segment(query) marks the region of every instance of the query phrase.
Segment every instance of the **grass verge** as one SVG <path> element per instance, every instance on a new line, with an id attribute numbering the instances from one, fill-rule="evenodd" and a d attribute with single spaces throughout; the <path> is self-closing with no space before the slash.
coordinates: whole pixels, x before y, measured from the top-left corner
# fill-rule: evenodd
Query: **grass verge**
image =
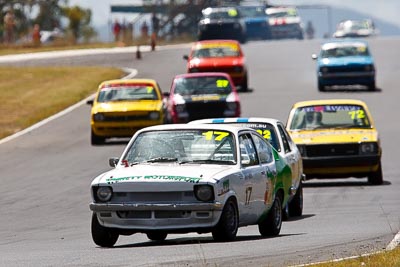
<path id="1" fill-rule="evenodd" d="M 361 267 L 359 266 L 368 267 L 400 267 L 400 246 L 392 250 L 365 256 L 358 257 L 353 259 L 349 259 L 340 261 L 330 262 L 315 264 L 305 265 L 308 267 Z"/>
<path id="2" fill-rule="evenodd" d="M 0 67 L 0 139 L 15 133 L 36 123 L 78 102 L 94 93 L 100 83 L 105 80 L 119 78 L 123 76 L 123 72 L 119 69 L 114 68 L 92 67 Z"/>

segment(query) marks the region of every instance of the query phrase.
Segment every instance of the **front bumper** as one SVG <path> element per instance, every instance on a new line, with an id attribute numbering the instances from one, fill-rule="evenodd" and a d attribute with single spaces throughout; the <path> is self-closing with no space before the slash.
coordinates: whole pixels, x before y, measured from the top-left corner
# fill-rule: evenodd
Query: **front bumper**
<path id="1" fill-rule="evenodd" d="M 137 231 L 162 230 L 173 232 L 186 229 L 205 228 L 211 228 L 217 224 L 223 209 L 223 204 L 219 202 L 211 203 L 198 203 L 152 204 L 129 203 L 113 204 L 90 203 L 90 209 L 97 214 L 100 223 L 106 227 Z"/>
<path id="2" fill-rule="evenodd" d="M 380 155 L 359 155 L 355 156 L 340 156 L 318 157 L 303 157 L 303 170 L 307 178 L 311 178 L 352 177 L 364 177 L 372 172 L 377 170 L 379 166 L 380 162 Z"/>
<path id="3" fill-rule="evenodd" d="M 92 122 L 91 124 L 93 132 L 98 136 L 107 137 L 130 137 L 137 131 L 145 127 L 163 124 L 162 118 L 157 120 L 145 120 L 141 121 L 121 122 L 117 123 L 113 122 Z"/>
<path id="4" fill-rule="evenodd" d="M 320 84 L 323 85 L 340 85 L 359 84 L 363 84 L 367 85 L 375 82 L 375 73 L 374 71 L 372 72 L 344 72 L 326 73 L 318 72 L 318 79 Z"/>

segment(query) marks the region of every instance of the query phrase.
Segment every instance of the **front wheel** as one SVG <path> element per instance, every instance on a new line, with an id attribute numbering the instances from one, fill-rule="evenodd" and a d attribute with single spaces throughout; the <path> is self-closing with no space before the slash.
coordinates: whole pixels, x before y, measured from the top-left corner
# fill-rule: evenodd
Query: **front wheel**
<path id="1" fill-rule="evenodd" d="M 279 235 L 281 229 L 282 223 L 282 201 L 280 195 L 278 194 L 275 198 L 274 202 L 269 212 L 268 213 L 267 217 L 258 224 L 259 231 L 262 236 L 275 236 Z"/>
<path id="2" fill-rule="evenodd" d="M 381 162 L 379 162 L 379 166 L 377 170 L 378 171 L 373 172 L 368 175 L 368 182 L 374 185 L 381 185 L 383 182 L 383 176 Z"/>
<path id="3" fill-rule="evenodd" d="M 369 91 L 375 91 L 376 89 L 376 85 L 374 80 L 372 83 L 371 81 L 371 83 L 367 85 Z"/>
<path id="4" fill-rule="evenodd" d="M 94 145 L 100 145 L 104 143 L 105 142 L 105 138 L 97 135 L 94 132 L 92 128 L 91 133 L 91 144 Z"/>
<path id="5" fill-rule="evenodd" d="M 292 216 L 301 216 L 303 211 L 303 190 L 302 181 L 300 181 L 298 188 L 295 195 L 292 200 L 289 204 L 289 215 Z"/>
<path id="6" fill-rule="evenodd" d="M 114 245 L 117 241 L 119 237 L 119 234 L 115 232 L 111 229 L 104 227 L 100 224 L 95 213 L 93 213 L 92 216 L 91 228 L 92 238 L 95 244 L 102 247 L 113 247 Z"/>
<path id="7" fill-rule="evenodd" d="M 146 234 L 148 238 L 149 239 L 155 241 L 164 241 L 166 239 L 167 235 L 167 233 L 165 232 L 150 232 L 146 233 Z"/>
<path id="8" fill-rule="evenodd" d="M 222 212 L 220 219 L 218 223 L 212 231 L 212 235 L 215 241 L 233 241 L 236 237 L 238 229 L 239 221 L 238 214 L 238 210 L 235 202 L 230 198 L 225 205 Z"/>
<path id="9" fill-rule="evenodd" d="M 318 82 L 318 89 L 320 92 L 324 92 L 326 90 L 324 84 L 323 86 L 321 82 Z"/>
<path id="10" fill-rule="evenodd" d="M 241 91 L 246 92 L 248 91 L 248 75 L 246 74 L 241 85 Z"/>

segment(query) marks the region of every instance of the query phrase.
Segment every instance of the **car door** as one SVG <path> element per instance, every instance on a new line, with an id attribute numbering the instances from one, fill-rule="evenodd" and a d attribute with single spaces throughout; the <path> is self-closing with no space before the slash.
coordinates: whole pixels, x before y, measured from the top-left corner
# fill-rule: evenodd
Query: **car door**
<path id="1" fill-rule="evenodd" d="M 250 224 L 254 223 L 257 219 L 258 212 L 257 211 L 258 201 L 264 198 L 264 194 L 260 192 L 259 188 L 263 183 L 264 176 L 266 171 L 260 163 L 257 151 L 256 149 L 250 133 L 246 133 L 239 136 L 239 144 L 240 152 L 241 168 L 243 175 L 243 179 L 241 188 L 238 193 L 239 197 L 239 204 L 242 208 L 241 217 L 241 221 L 245 224 Z"/>
<path id="2" fill-rule="evenodd" d="M 258 135 L 252 134 L 252 137 L 258 154 L 261 167 L 261 176 L 260 183 L 256 190 L 258 195 L 262 195 L 262 198 L 259 198 L 257 203 L 255 205 L 260 215 L 267 209 L 268 209 L 272 206 L 274 199 L 274 190 L 277 178 L 277 170 L 273 153 L 273 148 L 268 141 Z"/>
<path id="3" fill-rule="evenodd" d="M 284 158 L 286 159 L 287 163 L 290 167 L 292 172 L 292 186 L 297 187 L 299 183 L 301 176 L 300 169 L 301 157 L 296 146 L 281 123 L 278 123 L 277 125 L 280 136 L 282 140 L 282 144 L 283 146 L 282 150 L 282 154 L 284 154 Z"/>

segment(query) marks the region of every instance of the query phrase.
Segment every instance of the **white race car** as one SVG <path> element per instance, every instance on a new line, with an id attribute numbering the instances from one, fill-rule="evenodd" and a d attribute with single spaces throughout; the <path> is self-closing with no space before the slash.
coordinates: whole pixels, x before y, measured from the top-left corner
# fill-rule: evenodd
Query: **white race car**
<path id="1" fill-rule="evenodd" d="M 209 123 L 217 124 L 219 123 L 230 124 L 242 127 L 248 127 L 254 129 L 264 137 L 278 151 L 282 158 L 286 160 L 291 169 L 292 177 L 291 187 L 289 191 L 291 195 L 289 199 L 288 205 L 284 206 L 284 217 L 295 216 L 301 216 L 303 208 L 303 191 L 302 182 L 305 178 L 303 171 L 303 167 L 301 154 L 298 148 L 291 138 L 282 122 L 276 119 L 266 118 L 251 117 L 249 118 L 230 118 L 210 119 L 206 119 L 191 121 L 190 124 Z"/>
<path id="2" fill-rule="evenodd" d="M 120 234 L 127 235 L 137 233 L 146 233 L 149 239 L 163 241 L 169 233 L 186 233 L 191 232 L 204 233 L 211 232 L 214 240 L 229 241 L 235 239 L 238 227 L 242 226 L 258 224 L 259 231 L 262 236 L 274 236 L 279 234 L 282 223 L 282 207 L 288 202 L 291 183 L 291 169 L 279 154 L 256 130 L 226 125 L 209 125 L 173 124 L 148 127 L 138 131 L 132 138 L 119 159 L 115 158 L 110 159 L 110 165 L 115 168 L 96 177 L 91 184 L 92 202 L 89 207 L 93 212 L 91 229 L 94 242 L 101 247 L 112 247 L 117 241 Z"/>

